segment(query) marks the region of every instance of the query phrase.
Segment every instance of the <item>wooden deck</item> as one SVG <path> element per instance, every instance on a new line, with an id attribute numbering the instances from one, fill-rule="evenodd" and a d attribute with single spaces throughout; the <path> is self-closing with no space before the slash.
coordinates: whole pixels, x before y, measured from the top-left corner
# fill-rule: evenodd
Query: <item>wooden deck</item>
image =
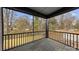
<path id="1" fill-rule="evenodd" d="M 10 51 L 75 51 L 77 50 L 73 48 L 65 45 L 61 43 L 55 41 L 51 39 L 47 39 L 49 38 L 45 39 L 47 38 L 36 41 L 32 43 L 30 43 L 26 45 L 19 47 L 9 50 Z"/>

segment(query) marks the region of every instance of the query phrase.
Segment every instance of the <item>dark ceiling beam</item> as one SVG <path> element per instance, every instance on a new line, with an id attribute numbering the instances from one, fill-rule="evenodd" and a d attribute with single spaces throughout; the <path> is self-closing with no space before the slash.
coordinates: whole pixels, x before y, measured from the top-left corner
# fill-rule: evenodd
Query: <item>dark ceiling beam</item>
<path id="1" fill-rule="evenodd" d="M 2 8 L 7 8 L 13 10 L 25 13 L 36 16 L 44 18 L 46 18 L 46 15 L 45 15 L 41 13 L 31 9 L 28 7 L 4 7 Z"/>
<path id="2" fill-rule="evenodd" d="M 41 13 L 31 9 L 28 7 L 2 7 L 5 8 L 12 9 L 13 10 L 25 13 L 36 16 L 46 18 L 46 19 L 56 16 L 63 14 L 68 12 L 79 8 L 79 7 L 64 7 L 48 15 L 45 15 Z"/>
<path id="3" fill-rule="evenodd" d="M 46 16 L 48 18 L 49 18 L 60 15 L 68 12 L 79 8 L 79 7 L 64 7 L 60 9 Z"/>

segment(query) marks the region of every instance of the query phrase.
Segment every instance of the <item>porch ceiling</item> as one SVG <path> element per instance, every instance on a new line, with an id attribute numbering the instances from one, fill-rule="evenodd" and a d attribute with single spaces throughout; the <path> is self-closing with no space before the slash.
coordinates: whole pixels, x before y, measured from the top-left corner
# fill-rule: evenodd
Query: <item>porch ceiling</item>
<path id="1" fill-rule="evenodd" d="M 79 8 L 77 7 L 4 7 L 7 8 L 12 9 L 18 11 L 30 14 L 36 16 L 43 17 L 44 18 L 48 18 L 62 14 L 73 10 Z"/>
<path id="2" fill-rule="evenodd" d="M 28 7 L 31 9 L 39 12 L 45 15 L 51 14 L 52 13 L 62 8 L 63 7 Z"/>

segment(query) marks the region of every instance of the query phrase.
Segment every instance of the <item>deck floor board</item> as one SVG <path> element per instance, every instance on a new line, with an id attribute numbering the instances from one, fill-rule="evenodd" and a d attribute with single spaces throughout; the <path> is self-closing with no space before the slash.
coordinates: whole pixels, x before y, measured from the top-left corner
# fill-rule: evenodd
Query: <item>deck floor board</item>
<path id="1" fill-rule="evenodd" d="M 75 51 L 77 50 L 73 48 L 65 45 L 61 43 L 55 41 L 47 38 L 43 39 L 42 39 L 29 44 L 19 47 L 9 50 L 10 51 Z"/>

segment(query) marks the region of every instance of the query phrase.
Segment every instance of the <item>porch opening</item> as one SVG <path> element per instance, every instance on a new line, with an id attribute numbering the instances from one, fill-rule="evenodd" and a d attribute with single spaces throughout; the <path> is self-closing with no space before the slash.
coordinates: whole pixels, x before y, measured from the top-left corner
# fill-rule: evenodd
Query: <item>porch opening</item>
<path id="1" fill-rule="evenodd" d="M 58 49 L 57 47 L 59 47 L 59 50 L 76 50 L 76 49 L 79 49 L 79 17 L 78 16 L 79 16 L 79 13 L 78 13 L 79 9 L 78 8 L 72 8 L 70 7 L 69 9 L 68 7 L 60 7 L 59 9 L 58 7 L 55 8 L 55 7 L 50 7 L 49 8 L 48 7 L 46 8 L 46 7 L 38 7 L 36 8 L 34 7 L 34 8 L 32 7 L 27 8 L 26 6 L 25 8 L 11 7 L 10 9 L 9 7 L 4 7 L 0 9 L 2 10 L 1 15 L 2 15 L 2 50 L 18 50 L 19 49 L 20 50 L 20 47 L 22 49 L 25 46 L 25 48 L 28 48 L 26 49 L 27 50 L 27 49 L 31 49 L 29 47 L 31 47 L 32 46 L 32 48 L 38 46 L 36 49 L 33 50 L 43 50 L 46 49 L 46 50 L 53 50 L 54 48 L 55 50 Z M 60 42 L 60 43 L 57 43 L 57 42 Z M 42 44 L 44 43 L 44 46 Z M 55 44 L 57 47 L 55 47 Z M 42 49 L 42 47 L 45 49 Z M 63 45 L 61 43 L 63 43 Z M 47 44 L 49 44 L 48 46 Z M 48 43 L 47 43 L 48 40 Z M 36 43 L 36 46 L 35 43 Z M 33 45 L 30 45 L 33 44 Z M 52 41 L 50 42 L 50 41 Z M 40 43 L 38 44 L 38 43 Z M 28 47 L 28 46 L 30 46 Z M 68 47 L 68 46 L 70 46 Z M 37 43 L 36 42 L 37 42 Z M 54 43 L 55 42 L 55 43 Z M 58 45 L 59 44 L 59 45 Z M 46 45 L 46 46 L 45 45 Z M 58 45 L 58 46 L 57 45 Z M 40 47 L 39 46 L 40 46 Z M 42 46 L 42 47 L 41 47 Z M 45 47 L 44 46 L 45 46 Z M 52 47 L 52 48 L 51 48 Z M 62 48 L 63 47 L 63 48 Z M 66 47 L 67 47 L 67 48 Z M 49 49 L 50 48 L 50 49 Z M 25 50 L 25 49 L 24 50 Z"/>

